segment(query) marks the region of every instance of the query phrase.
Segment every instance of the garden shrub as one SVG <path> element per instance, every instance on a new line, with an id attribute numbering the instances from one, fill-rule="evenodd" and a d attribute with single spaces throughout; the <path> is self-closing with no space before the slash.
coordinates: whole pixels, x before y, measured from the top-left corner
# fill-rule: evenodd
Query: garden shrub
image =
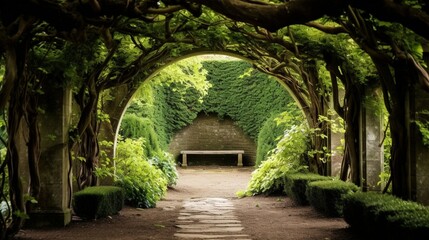
<path id="1" fill-rule="evenodd" d="M 389 194 L 382 194 L 374 192 L 360 192 L 352 195 L 349 195 L 344 198 L 344 209 L 343 211 L 344 219 L 352 228 L 361 232 L 370 232 L 376 234 L 380 234 L 397 239 L 429 239 L 429 208 L 415 202 L 403 200 Z"/>
<path id="2" fill-rule="evenodd" d="M 346 195 L 354 193 L 358 191 L 359 187 L 352 183 L 336 179 L 337 180 L 325 180 L 309 182 L 307 186 L 306 193 L 307 198 L 310 205 L 314 207 L 318 211 L 328 216 L 333 217 L 339 217 L 343 216 L 343 200 Z"/>
<path id="3" fill-rule="evenodd" d="M 275 119 L 278 115 L 274 115 L 267 119 L 264 123 L 261 128 L 258 136 L 256 161 L 255 166 L 258 167 L 267 157 L 272 149 L 274 149 L 277 143 L 283 134 L 284 128 L 276 123 Z"/>
<path id="4" fill-rule="evenodd" d="M 260 130 L 258 135 L 257 142 L 257 146 L 256 167 L 260 165 L 260 163 L 266 160 L 272 150 L 276 148 L 277 143 L 279 142 L 285 131 L 291 128 L 295 125 L 299 125 L 304 119 L 303 115 L 299 111 L 294 103 L 289 103 L 287 106 L 287 110 L 281 113 L 273 115 L 265 121 Z"/>
<path id="5" fill-rule="evenodd" d="M 117 214 L 122 208 L 124 204 L 124 193 L 122 188 L 113 186 L 95 186 L 91 187 L 88 187 L 73 194 L 73 209 L 75 214 L 80 217 L 86 219 L 92 219 L 105 217 Z"/>
<path id="6" fill-rule="evenodd" d="M 284 180 L 284 193 L 292 199 L 296 203 L 300 205 L 308 205 L 309 203 L 307 198 L 306 191 L 308 183 L 313 181 L 328 180 L 333 180 L 333 177 L 325 176 L 320 175 L 315 173 L 294 173 L 292 174 L 286 174 Z"/>
<path id="7" fill-rule="evenodd" d="M 176 166 L 176 164 L 172 155 L 172 154 L 166 152 L 162 152 L 150 158 L 149 161 L 151 164 L 155 166 L 162 171 L 167 180 L 167 184 L 169 188 L 173 186 L 177 183 L 178 175 L 179 177 L 178 172 Z"/>
<path id="8" fill-rule="evenodd" d="M 308 146 L 307 127 L 303 124 L 299 126 L 293 126 L 292 128 L 285 132 L 283 138 L 280 140 L 275 149 L 266 161 L 262 162 L 260 166 L 254 171 L 252 173 L 251 179 L 245 192 L 240 194 L 248 196 L 260 194 L 269 194 L 275 192 L 283 191 L 284 187 L 284 177 L 288 174 L 303 171 L 307 168 L 304 159 Z"/>
<path id="9" fill-rule="evenodd" d="M 133 139 L 126 139 L 123 141 L 119 141 L 117 146 L 116 169 L 116 184 L 124 189 L 125 193 L 125 203 L 132 206 L 144 208 L 156 207 L 156 202 L 160 200 L 164 197 L 167 190 L 167 178 L 160 169 L 148 162 L 143 153 L 143 139 L 131 140 Z"/>
<path id="10" fill-rule="evenodd" d="M 155 166 L 162 171 L 167 179 L 168 185 L 170 187 L 176 184 L 177 179 L 178 175 L 175 162 L 173 156 L 169 153 L 162 151 L 161 144 L 155 131 L 153 121 L 147 118 L 140 117 L 132 113 L 128 113 L 130 114 L 125 115 L 122 124 L 121 133 L 126 135 L 121 137 L 124 137 L 134 139 L 140 138 L 144 140 L 142 142 L 143 154 L 143 158 L 148 160 L 151 164 Z"/>
<path id="11" fill-rule="evenodd" d="M 364 230 L 373 228 L 375 223 L 375 217 L 369 212 L 376 209 L 380 206 L 386 204 L 387 202 L 391 202 L 395 200 L 395 197 L 391 195 L 382 195 L 378 193 L 372 192 L 360 192 L 353 195 L 347 196 L 344 198 L 343 215 L 344 218 L 347 223 L 354 228 Z"/>
<path id="12" fill-rule="evenodd" d="M 141 138 L 145 139 L 144 150 L 144 155 L 149 157 L 154 155 L 162 151 L 158 137 L 157 133 L 155 131 L 154 124 L 152 120 L 148 118 L 142 117 L 131 113 L 124 115 L 121 125 L 121 129 L 120 134 L 123 138 L 127 138 L 136 139 Z"/>

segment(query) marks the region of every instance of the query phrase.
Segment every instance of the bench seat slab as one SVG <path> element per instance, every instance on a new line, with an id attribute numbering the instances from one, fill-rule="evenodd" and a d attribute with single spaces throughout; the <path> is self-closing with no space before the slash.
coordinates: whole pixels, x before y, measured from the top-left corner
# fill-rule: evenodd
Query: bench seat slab
<path id="1" fill-rule="evenodd" d="M 228 154 L 237 154 L 238 156 L 237 166 L 238 166 L 242 167 L 243 165 L 242 155 L 244 154 L 244 150 L 183 150 L 182 152 L 181 150 L 182 158 L 182 167 L 187 167 L 187 155 L 190 154 L 208 155 L 215 154 L 223 154 L 221 155 Z"/>

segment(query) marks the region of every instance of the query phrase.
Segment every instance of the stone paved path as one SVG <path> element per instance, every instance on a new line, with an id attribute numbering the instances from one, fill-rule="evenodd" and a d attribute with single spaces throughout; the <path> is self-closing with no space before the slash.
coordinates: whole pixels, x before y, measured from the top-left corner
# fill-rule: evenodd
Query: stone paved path
<path id="1" fill-rule="evenodd" d="M 176 226 L 178 229 L 174 236 L 178 239 L 225 239 L 250 240 L 249 236 L 243 232 L 244 228 L 239 219 L 235 216 L 233 203 L 227 199 L 223 198 L 195 198 L 184 201 L 182 209 L 178 218 Z"/>

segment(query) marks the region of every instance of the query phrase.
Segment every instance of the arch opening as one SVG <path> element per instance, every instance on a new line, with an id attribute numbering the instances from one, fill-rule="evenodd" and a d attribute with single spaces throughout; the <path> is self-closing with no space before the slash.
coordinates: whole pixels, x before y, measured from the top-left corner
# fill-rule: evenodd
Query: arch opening
<path id="1" fill-rule="evenodd" d="M 143 86 L 151 83 L 156 76 L 173 64 L 178 63 L 187 59 L 197 58 L 201 61 L 218 61 L 245 62 L 248 72 L 244 72 L 238 77 L 242 78 L 250 74 L 251 71 L 260 71 L 256 70 L 252 70 L 251 61 L 241 56 L 234 53 L 228 52 L 212 52 L 203 51 L 199 52 L 194 52 L 175 59 L 164 65 L 160 68 L 155 71 L 146 79 L 142 85 Z M 292 93 L 286 84 L 275 77 L 269 76 L 270 81 L 275 80 L 276 83 L 281 89 L 285 94 L 291 97 L 291 102 L 295 102 L 295 104 L 299 107 L 299 111 L 302 116 L 305 116 L 304 111 L 296 100 L 296 97 Z M 123 109 L 122 113 L 118 122 L 122 122 L 126 111 L 130 106 L 132 102 L 136 95 L 132 95 L 134 96 L 128 100 L 127 107 Z M 114 153 L 116 156 L 116 144 L 120 131 L 120 124 L 118 124 L 116 128 L 115 137 L 115 141 Z M 255 157 L 250 157 L 249 163 L 255 163 Z M 199 111 L 195 112 L 195 118 L 197 113 L 203 112 L 207 112 L 207 110 L 202 109 Z M 219 114 L 221 118 L 228 114 L 223 113 Z M 251 138 L 256 139 L 258 136 L 251 136 Z M 271 116 L 266 116 L 266 120 Z M 265 75 L 268 76 L 268 74 L 260 73 Z M 180 130 L 181 129 L 176 129 L 176 132 Z M 232 119 L 235 121 L 238 119 Z"/>

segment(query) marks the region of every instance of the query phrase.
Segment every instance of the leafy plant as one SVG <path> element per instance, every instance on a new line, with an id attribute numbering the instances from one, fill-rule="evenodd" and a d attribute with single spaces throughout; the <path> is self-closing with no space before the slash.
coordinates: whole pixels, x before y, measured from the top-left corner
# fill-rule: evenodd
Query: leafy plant
<path id="1" fill-rule="evenodd" d="M 114 143 L 107 141 L 100 141 L 99 144 L 101 150 L 100 151 L 100 158 L 104 160 L 99 162 L 99 164 L 95 170 L 95 175 L 99 178 L 103 178 L 111 176 L 114 171 L 114 167 L 112 163 L 112 159 L 109 158 L 105 150 L 103 149 L 111 147 Z"/>
<path id="2" fill-rule="evenodd" d="M 273 115 L 265 121 L 260 130 L 258 135 L 257 148 L 257 153 L 256 166 L 260 165 L 262 161 L 265 161 L 270 151 L 276 147 L 276 145 L 283 135 L 285 130 L 298 123 L 304 121 L 304 117 L 299 111 L 294 102 L 290 102 L 287 107 L 287 110 L 277 115 Z"/>
<path id="3" fill-rule="evenodd" d="M 162 152 L 150 158 L 149 161 L 151 164 L 155 166 L 162 171 L 167 179 L 167 183 L 168 187 L 170 187 L 174 186 L 177 182 L 178 176 L 179 178 L 178 172 L 176 168 L 176 164 L 172 155 L 172 154 L 166 152 Z"/>
<path id="4" fill-rule="evenodd" d="M 278 143 L 275 149 L 271 153 L 266 161 L 262 162 L 260 166 L 252 173 L 251 179 L 247 187 L 246 192 L 246 196 L 261 194 L 263 193 L 268 194 L 278 191 L 283 191 L 284 187 L 284 177 L 289 173 L 304 171 L 307 169 L 305 162 L 306 153 L 309 145 L 308 140 L 308 129 L 304 123 L 300 125 L 291 127 L 289 130 L 285 131 L 283 138 Z"/>
<path id="5" fill-rule="evenodd" d="M 143 208 L 150 208 L 156 206 L 156 202 L 163 198 L 167 190 L 167 179 L 161 170 L 156 167 L 157 166 L 152 165 L 145 159 L 143 147 L 144 142 L 143 139 L 131 140 L 133 139 L 127 139 L 118 142 L 116 162 L 116 184 L 122 187 L 125 192 L 125 202 L 130 205 Z"/>

